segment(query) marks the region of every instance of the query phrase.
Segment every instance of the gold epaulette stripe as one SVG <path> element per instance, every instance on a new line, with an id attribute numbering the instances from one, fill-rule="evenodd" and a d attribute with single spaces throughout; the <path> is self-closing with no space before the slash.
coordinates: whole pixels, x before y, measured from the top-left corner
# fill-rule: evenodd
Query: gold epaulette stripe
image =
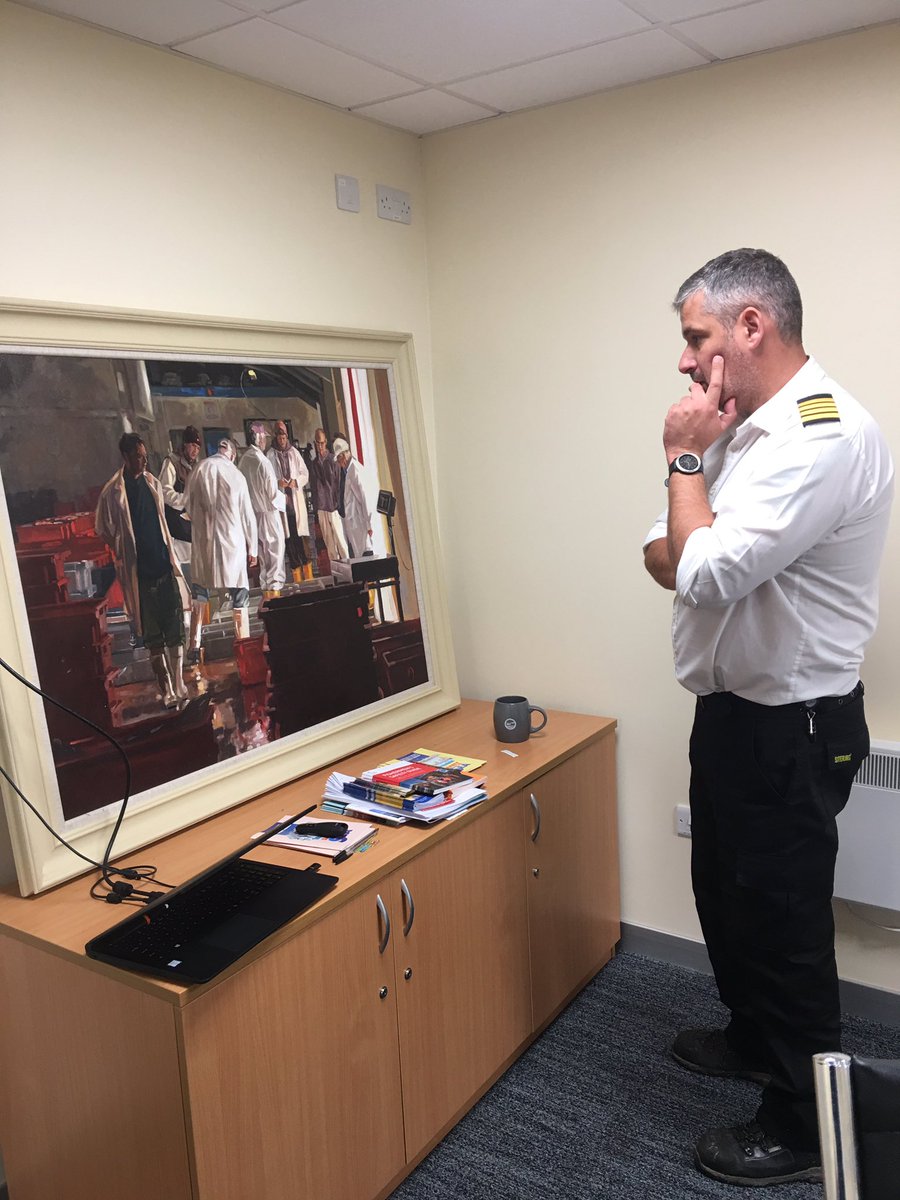
<path id="1" fill-rule="evenodd" d="M 818 394 L 798 400 L 798 407 L 801 420 L 804 427 L 824 423 L 840 423 L 840 416 L 832 394 Z"/>

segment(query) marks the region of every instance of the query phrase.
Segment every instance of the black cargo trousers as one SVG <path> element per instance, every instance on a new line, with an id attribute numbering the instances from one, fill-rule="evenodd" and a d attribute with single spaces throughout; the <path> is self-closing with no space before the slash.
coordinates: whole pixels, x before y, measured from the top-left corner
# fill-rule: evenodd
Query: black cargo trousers
<path id="1" fill-rule="evenodd" d="M 793 1149 L 816 1149 L 818 1142 L 812 1062 L 815 1053 L 841 1049 L 841 1022 L 831 902 L 838 839 L 835 819 L 847 801 L 855 773 L 870 750 L 861 683 L 846 696 L 775 706 L 760 705 L 727 692 L 698 697 L 690 744 L 692 844 L 692 879 L 697 910 L 721 998 L 732 1015 L 725 1034 L 731 1047 L 771 1076 L 756 1117 L 761 1126 Z"/>

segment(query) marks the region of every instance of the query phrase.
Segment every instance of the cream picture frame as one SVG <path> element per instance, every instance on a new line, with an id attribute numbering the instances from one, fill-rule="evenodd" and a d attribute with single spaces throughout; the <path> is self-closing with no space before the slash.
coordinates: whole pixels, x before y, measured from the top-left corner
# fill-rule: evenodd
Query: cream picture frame
<path id="1" fill-rule="evenodd" d="M 116 858 L 458 706 L 459 696 L 437 533 L 437 524 L 412 338 L 409 334 L 254 322 L 234 319 L 0 300 L 0 353 L 76 353 L 86 356 L 242 360 L 386 369 L 389 377 L 421 622 L 428 665 L 428 681 L 252 751 L 140 794 L 127 810 L 115 843 Z M 96 861 L 102 856 L 120 806 L 112 805 L 66 822 L 63 817 L 43 702 L 4 670 L 0 670 L 0 752 L 5 770 L 42 817 L 78 851 Z M 3 798 L 21 894 L 37 893 L 89 869 L 30 814 L 9 784 L 3 781 Z M 39 683 L 9 514 L 5 503 L 0 506 L 0 657 L 29 681 Z"/>

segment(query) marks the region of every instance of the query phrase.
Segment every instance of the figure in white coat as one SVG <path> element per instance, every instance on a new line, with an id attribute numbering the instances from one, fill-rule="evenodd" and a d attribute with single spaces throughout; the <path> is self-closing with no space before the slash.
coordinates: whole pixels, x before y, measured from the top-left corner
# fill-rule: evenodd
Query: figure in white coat
<path id="1" fill-rule="evenodd" d="M 118 444 L 124 464 L 105 485 L 100 495 L 95 516 L 95 530 L 111 548 L 127 612 L 135 633 L 144 639 L 166 708 L 185 704 L 188 694 L 183 678 L 184 617 L 186 590 L 165 518 L 163 489 L 158 479 L 147 471 L 147 450 L 141 438 L 137 433 L 125 433 Z"/>
<path id="2" fill-rule="evenodd" d="M 249 637 L 249 585 L 247 567 L 256 563 L 257 527 L 246 481 L 234 463 L 237 448 L 229 438 L 220 440 L 216 454 L 200 463 L 191 474 L 185 492 L 185 507 L 192 521 L 192 593 L 195 599 L 208 602 L 210 588 L 226 589 L 231 596 L 234 610 L 235 637 Z"/>
<path id="3" fill-rule="evenodd" d="M 248 433 L 248 448 L 240 460 L 239 469 L 246 480 L 257 525 L 257 553 L 260 569 L 260 584 L 266 595 L 277 595 L 285 584 L 285 494 L 280 490 L 276 473 L 265 452 L 268 441 L 268 432 L 263 422 L 253 422 Z"/>
<path id="4" fill-rule="evenodd" d="M 278 485 L 286 498 L 286 552 L 293 579 L 297 582 L 304 578 L 312 579 L 312 551 L 305 489 L 309 481 L 309 472 L 301 453 L 290 444 L 287 427 L 284 421 L 277 420 L 273 430 L 274 443 L 267 456 L 272 465 L 278 479 Z"/>
<path id="5" fill-rule="evenodd" d="M 371 551 L 371 540 L 373 531 L 371 507 L 365 489 L 360 465 L 352 456 L 348 443 L 340 438 L 336 438 L 333 445 L 333 454 L 340 471 L 338 494 L 338 512 L 342 519 L 344 533 L 351 557 L 362 557 L 367 551 Z"/>

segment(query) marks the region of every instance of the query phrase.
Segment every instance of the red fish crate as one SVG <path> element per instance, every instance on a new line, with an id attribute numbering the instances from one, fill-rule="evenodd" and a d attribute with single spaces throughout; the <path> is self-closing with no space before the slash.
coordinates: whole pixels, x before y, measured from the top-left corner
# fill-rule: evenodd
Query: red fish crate
<path id="1" fill-rule="evenodd" d="M 80 511 L 69 514 L 73 523 L 72 532 L 72 537 L 77 537 L 84 534 L 95 535 L 94 525 L 95 515 L 93 511 Z"/>
<path id="2" fill-rule="evenodd" d="M 64 577 L 47 583 L 24 587 L 23 592 L 26 606 L 29 610 L 36 607 L 55 606 L 65 606 L 69 600 L 67 579 Z"/>
<path id="3" fill-rule="evenodd" d="M 54 654 L 66 653 L 70 647 L 82 647 L 86 645 L 99 645 L 108 634 L 107 625 L 107 599 L 88 598 L 70 601 L 64 605 L 54 605 L 29 609 L 28 616 L 34 643 L 44 645 Z"/>
<path id="4" fill-rule="evenodd" d="M 31 524 L 21 525 L 16 528 L 16 537 L 19 545 L 32 545 L 55 546 L 65 542 L 73 536 L 75 523 L 74 518 L 70 516 L 42 519 Z"/>
<path id="5" fill-rule="evenodd" d="M 64 563 L 67 557 L 63 551 L 42 551 L 28 550 L 24 549 L 17 549 L 17 560 L 23 588 L 27 588 L 65 580 Z"/>
<path id="6" fill-rule="evenodd" d="M 103 567 L 112 563 L 112 556 L 107 544 L 98 536 L 91 534 L 76 534 L 70 540 L 66 542 L 64 551 L 67 561 L 87 560 L 92 561 L 95 567 Z"/>

